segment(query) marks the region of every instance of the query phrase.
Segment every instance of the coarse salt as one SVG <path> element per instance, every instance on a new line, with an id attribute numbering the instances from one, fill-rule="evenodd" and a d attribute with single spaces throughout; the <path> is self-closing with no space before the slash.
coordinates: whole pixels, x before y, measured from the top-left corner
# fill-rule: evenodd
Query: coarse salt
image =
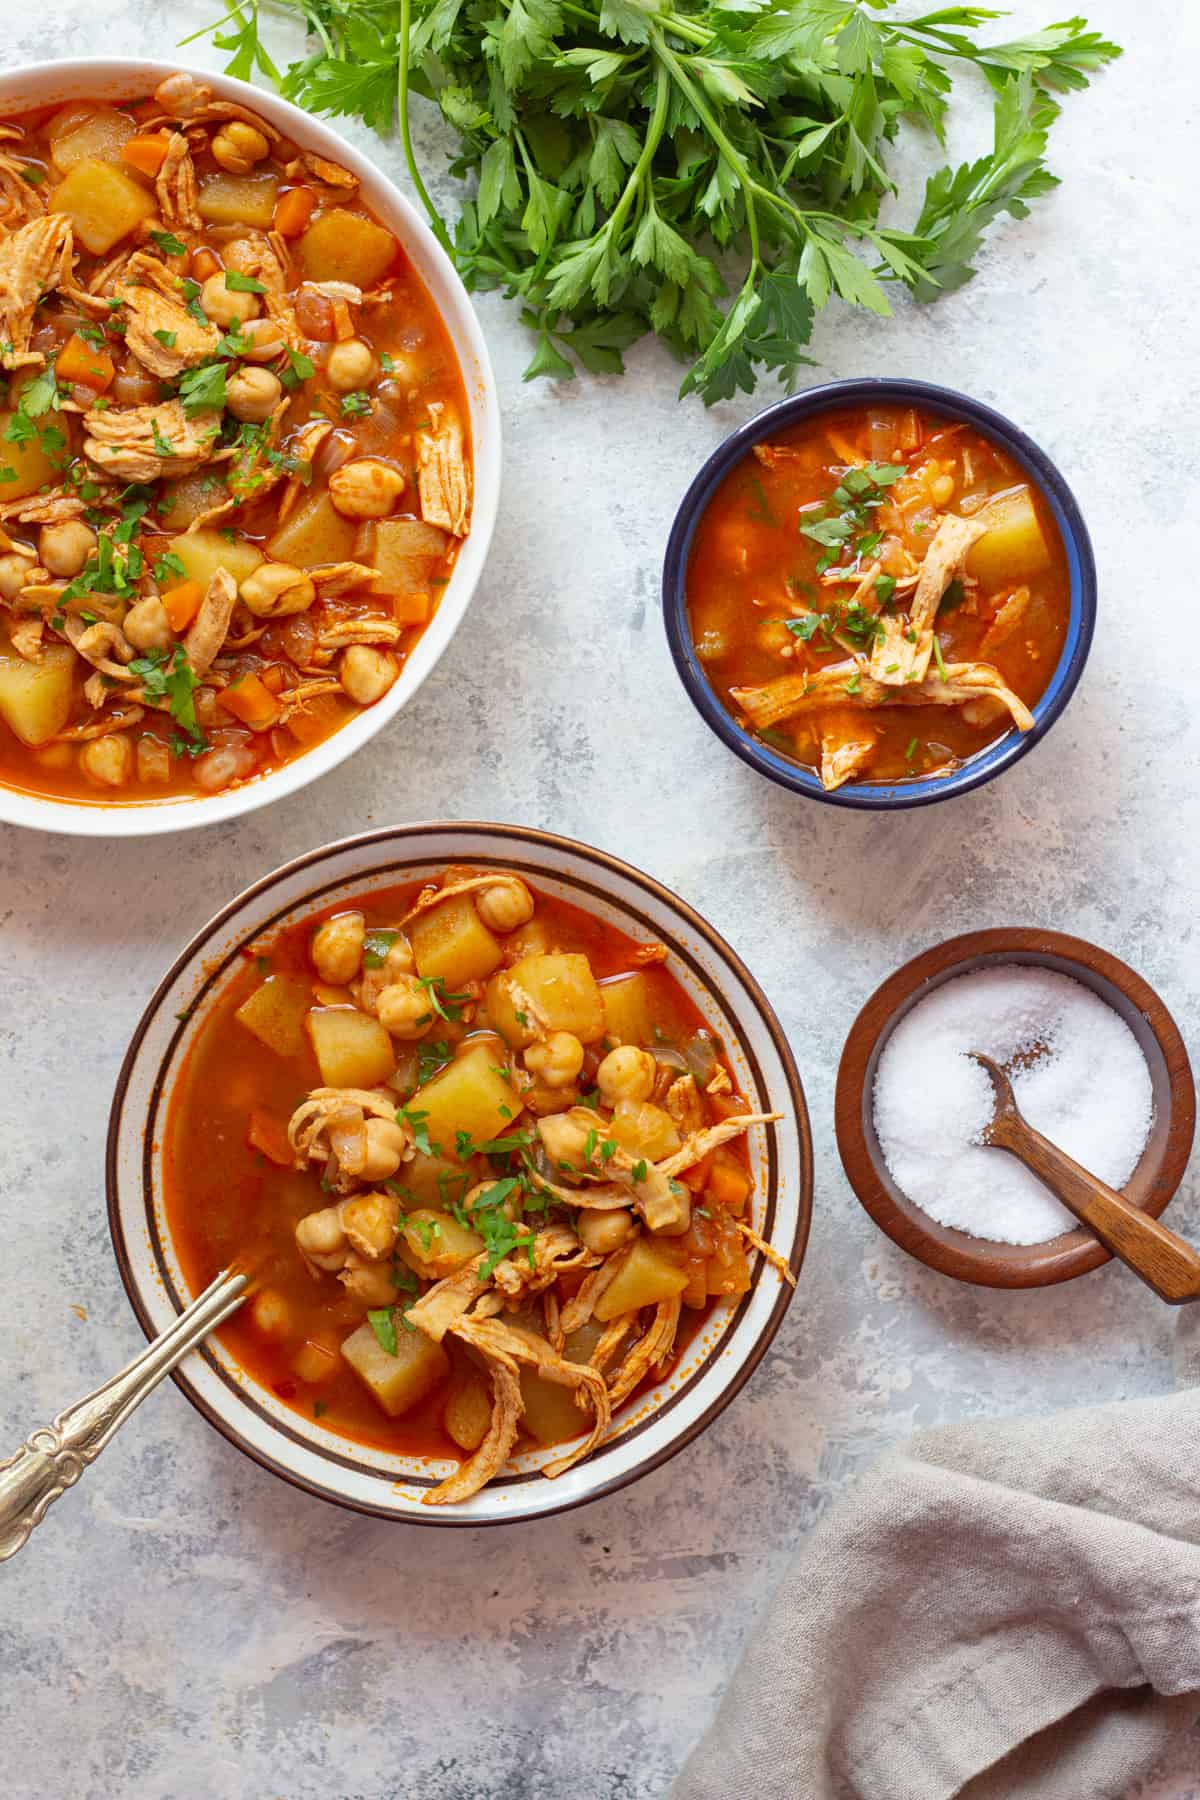
<path id="1" fill-rule="evenodd" d="M 902 1193 L 936 1221 L 982 1239 L 1015 1244 L 1041 1243 L 1075 1227 L 1076 1221 L 1044 1184 L 1006 1151 L 979 1142 L 995 1108 L 991 1078 L 966 1052 L 981 1051 L 1003 1067 L 1026 1057 L 1029 1065 L 1008 1068 L 1016 1104 L 1028 1122 L 1106 1184 L 1119 1189 L 1129 1179 L 1145 1147 L 1154 1114 L 1150 1070 L 1128 1024 L 1090 989 L 1062 974 L 1032 965 L 1011 964 L 955 977 L 918 1002 L 893 1030 L 878 1061 L 873 1098 L 875 1127 L 886 1165 Z"/>

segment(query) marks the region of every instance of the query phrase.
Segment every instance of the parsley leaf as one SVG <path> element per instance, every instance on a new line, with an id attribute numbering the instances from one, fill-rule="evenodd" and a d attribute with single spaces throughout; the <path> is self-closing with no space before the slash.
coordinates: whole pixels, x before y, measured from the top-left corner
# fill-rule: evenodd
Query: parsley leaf
<path id="1" fill-rule="evenodd" d="M 156 246 L 164 256 L 178 256 L 186 254 L 187 246 L 180 239 L 170 232 L 155 230 L 151 230 L 149 235 Z"/>
<path id="2" fill-rule="evenodd" d="M 228 291 L 261 294 L 265 293 L 266 289 L 263 283 L 235 269 L 225 269 L 224 274 L 224 285 Z"/>
<path id="3" fill-rule="evenodd" d="M 190 417 L 202 411 L 219 410 L 226 405 L 226 368 L 223 362 L 214 362 L 186 371 L 180 380 L 179 395 L 185 414 Z"/>
<path id="4" fill-rule="evenodd" d="M 367 1314 L 367 1319 L 381 1349 L 390 1356 L 396 1357 L 398 1352 L 395 1318 L 391 1308 L 370 1309 Z"/>

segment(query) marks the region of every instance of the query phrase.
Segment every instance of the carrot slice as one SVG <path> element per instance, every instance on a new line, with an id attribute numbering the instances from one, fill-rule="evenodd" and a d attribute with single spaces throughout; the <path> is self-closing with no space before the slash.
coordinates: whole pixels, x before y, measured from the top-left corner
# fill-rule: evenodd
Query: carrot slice
<path id="1" fill-rule="evenodd" d="M 251 1147 L 259 1151 L 269 1160 L 282 1167 L 292 1166 L 295 1161 L 295 1156 L 283 1126 L 275 1117 L 255 1109 L 251 1114 L 247 1137 L 247 1141 Z"/>
<path id="2" fill-rule="evenodd" d="M 257 730 L 267 729 L 277 721 L 280 709 L 276 698 L 255 673 L 249 673 L 218 694 L 218 704 L 252 729 Z"/>
<path id="3" fill-rule="evenodd" d="M 316 207 L 316 195 L 310 188 L 296 187 L 287 190 L 279 196 L 274 210 L 273 221 L 274 228 L 285 238 L 297 237 L 304 231 Z"/>
<path id="4" fill-rule="evenodd" d="M 192 252 L 189 261 L 189 275 L 196 280 L 202 282 L 208 279 L 220 270 L 221 265 L 214 253 L 206 248 L 201 248 Z"/>
<path id="5" fill-rule="evenodd" d="M 165 132 L 131 137 L 121 148 L 122 160 L 141 173 L 152 178 L 158 175 L 165 160 L 170 140 Z"/>
<path id="6" fill-rule="evenodd" d="M 160 594 L 160 599 L 166 611 L 171 630 L 178 634 L 186 629 L 199 609 L 203 596 L 203 589 L 198 581 L 188 580 Z"/>
<path id="7" fill-rule="evenodd" d="M 115 365 L 107 350 L 88 344 L 77 332 L 66 341 L 56 360 L 55 370 L 59 381 L 68 385 L 81 385 L 99 393 L 107 388 L 114 378 Z"/>
<path id="8" fill-rule="evenodd" d="M 750 1191 L 750 1181 L 748 1175 L 735 1158 L 725 1155 L 718 1149 L 713 1154 L 713 1160 L 705 1190 L 714 1203 L 735 1214 L 740 1213 L 744 1207 Z"/>
<path id="9" fill-rule="evenodd" d="M 426 592 L 419 590 L 410 590 L 393 596 L 393 614 L 397 625 L 413 626 L 427 623 L 430 616 L 430 597 Z"/>

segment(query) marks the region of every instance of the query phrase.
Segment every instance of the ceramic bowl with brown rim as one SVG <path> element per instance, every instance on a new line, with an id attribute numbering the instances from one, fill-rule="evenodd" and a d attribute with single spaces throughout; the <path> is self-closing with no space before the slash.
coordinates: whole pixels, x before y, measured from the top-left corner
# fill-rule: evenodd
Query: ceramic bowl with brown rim
<path id="1" fill-rule="evenodd" d="M 193 1046 L 248 953 L 288 925 L 356 896 L 438 876 L 448 863 L 515 870 L 540 892 L 573 903 L 637 939 L 665 944 L 671 972 L 722 1042 L 737 1086 L 755 1111 L 782 1113 L 779 1123 L 750 1134 L 751 1222 L 764 1241 L 798 1274 L 804 1256 L 811 1213 L 813 1155 L 802 1087 L 783 1030 L 752 975 L 714 929 L 667 888 L 632 867 L 581 843 L 514 826 L 448 823 L 412 825 L 371 833 L 304 855 L 248 888 L 197 934 L 167 974 L 146 1009 L 123 1064 L 111 1113 L 107 1161 L 109 1221 L 117 1259 L 132 1305 L 147 1336 L 158 1334 L 192 1297 L 168 1222 L 164 1183 L 164 1137 L 171 1096 Z M 303 1490 L 364 1513 L 425 1524 L 476 1525 L 542 1517 L 614 1491 L 668 1460 L 701 1432 L 735 1396 L 762 1358 L 785 1312 L 792 1291 L 757 1252 L 750 1291 L 738 1299 L 717 1300 L 666 1379 L 639 1393 L 617 1415 L 612 1434 L 587 1459 L 550 1481 L 540 1470 L 556 1453 L 531 1449 L 515 1456 L 481 1493 L 456 1506 L 429 1508 L 420 1500 L 454 1465 L 390 1453 L 340 1436 L 289 1407 L 241 1366 L 219 1338 L 183 1363 L 173 1377 L 204 1417 L 249 1457 Z"/>
<path id="2" fill-rule="evenodd" d="M 981 1286 L 1016 1288 L 1050 1285 L 1086 1274 L 1110 1260 L 1110 1253 L 1082 1226 L 1039 1244 L 1015 1245 L 977 1238 L 939 1223 L 913 1203 L 894 1182 L 880 1148 L 874 1122 L 873 1099 L 878 1060 L 893 1030 L 914 1006 L 937 987 L 963 974 L 1012 964 L 1052 969 L 1089 987 L 1128 1024 L 1146 1060 L 1152 1083 L 1153 1119 L 1143 1154 L 1122 1192 L 1154 1218 L 1161 1214 L 1178 1188 L 1190 1156 L 1195 1128 L 1195 1088 L 1184 1040 L 1162 1000 L 1136 972 L 1112 955 L 1082 939 L 1055 932 L 1024 928 L 1002 928 L 966 934 L 937 945 L 900 967 L 865 1003 L 849 1033 L 839 1068 L 835 1106 L 838 1147 L 851 1187 L 876 1224 L 904 1250 L 936 1271 Z"/>

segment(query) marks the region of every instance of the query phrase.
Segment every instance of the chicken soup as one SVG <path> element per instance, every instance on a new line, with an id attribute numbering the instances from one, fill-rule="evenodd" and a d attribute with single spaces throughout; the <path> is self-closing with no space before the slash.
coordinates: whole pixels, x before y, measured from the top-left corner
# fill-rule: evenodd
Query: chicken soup
<path id="1" fill-rule="evenodd" d="M 58 798 L 126 803 L 216 792 L 278 768 L 387 694 L 435 609 L 471 517 L 471 474 L 464 387 L 443 325 L 397 240 L 363 205 L 353 173 L 286 140 L 265 120 L 180 73 L 137 102 L 81 102 L 0 122 L 0 783 Z"/>
<path id="2" fill-rule="evenodd" d="M 746 1134 L 780 1116 L 753 1113 L 737 1089 L 726 1053 L 670 970 L 664 946 L 637 942 L 595 916 L 532 889 L 514 873 L 448 868 L 439 883 L 384 891 L 287 928 L 259 947 L 202 1027 L 172 1099 L 165 1142 L 165 1196 L 173 1240 L 194 1291 L 235 1260 L 253 1272 L 257 1291 L 220 1333 L 240 1364 L 290 1406 L 350 1439 L 409 1455 L 457 1459 L 460 1468 L 424 1496 L 431 1506 L 464 1500 L 487 1483 L 519 1446 L 562 1446 L 543 1471 L 551 1478 L 592 1452 L 629 1398 L 670 1370 L 687 1338 L 716 1302 L 748 1291 L 755 1249 L 793 1277 L 752 1228 Z"/>
<path id="3" fill-rule="evenodd" d="M 1010 730 L 1027 731 L 1063 650 L 1070 610 L 1070 576 L 1062 538 L 1044 497 L 1017 463 L 976 428 L 910 408 L 870 408 L 826 412 L 761 443 L 724 479 L 697 525 L 686 575 L 692 639 L 714 690 L 740 726 L 786 756 L 814 767 L 827 791 L 856 780 L 895 781 L 949 774 Z"/>

